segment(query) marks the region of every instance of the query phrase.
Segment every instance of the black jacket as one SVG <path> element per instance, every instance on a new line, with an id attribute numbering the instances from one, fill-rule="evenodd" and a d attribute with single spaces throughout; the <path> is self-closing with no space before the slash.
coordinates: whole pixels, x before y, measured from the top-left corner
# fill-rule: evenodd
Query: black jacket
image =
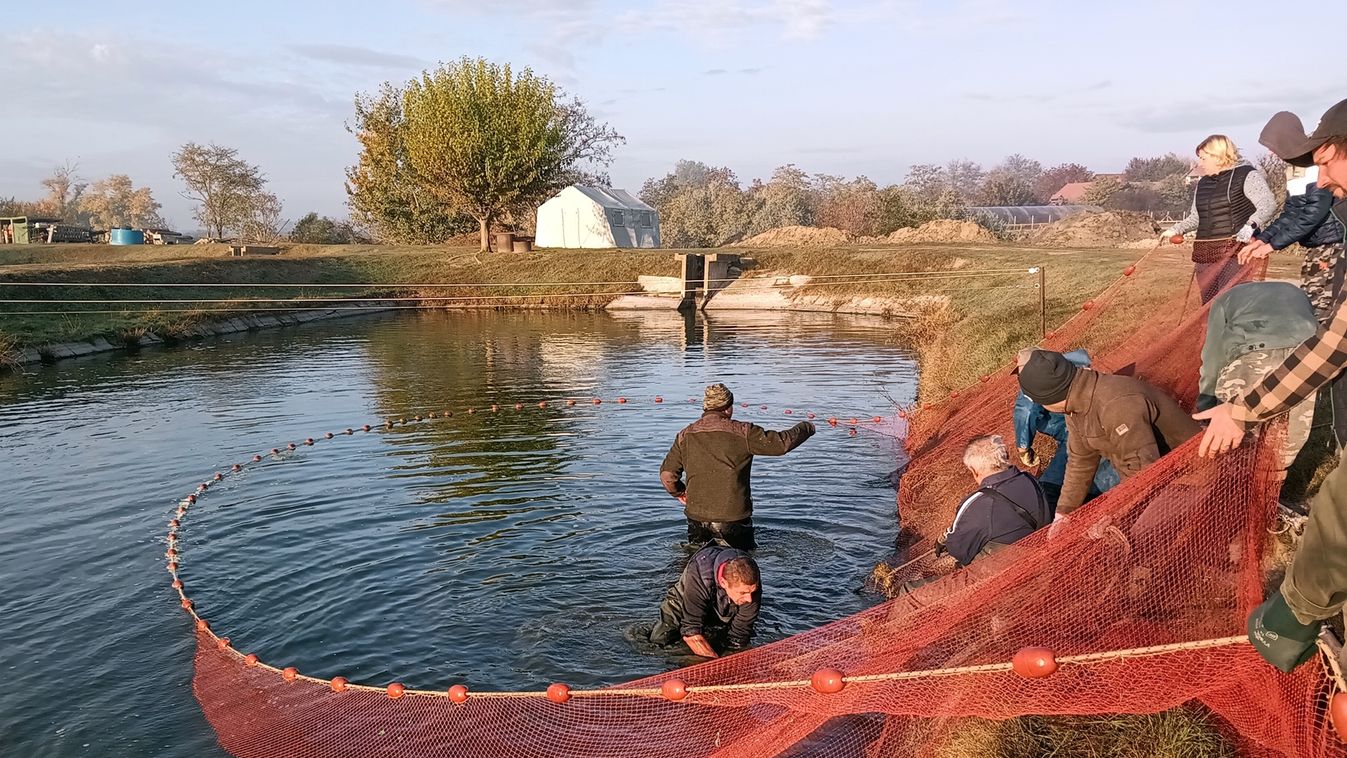
<path id="1" fill-rule="evenodd" d="M 944 539 L 947 550 L 960 564 L 966 566 L 990 543 L 1008 545 L 1028 535 L 1051 522 L 1055 515 L 1035 478 L 1028 473 L 1013 467 L 983 479 L 982 487 L 962 502 Z"/>
<path id="2" fill-rule="evenodd" d="M 704 625 L 728 624 L 728 636 L 731 647 L 744 646 L 752 636 L 761 601 L 761 584 L 754 593 L 750 602 L 742 606 L 736 606 L 719 585 L 717 578 L 722 566 L 733 559 L 749 556 L 744 551 L 711 543 L 698 550 L 692 557 L 683 572 L 677 587 L 682 596 L 683 616 L 678 630 L 683 638 L 702 634 Z"/>
<path id="3" fill-rule="evenodd" d="M 1323 187 L 1313 186 L 1303 194 L 1288 197 L 1282 213 L 1263 230 L 1255 235 L 1256 239 L 1267 243 L 1275 250 L 1281 250 L 1295 243 L 1300 243 L 1308 248 L 1343 242 L 1344 234 L 1343 224 L 1330 214 L 1336 201 L 1331 191 Z"/>

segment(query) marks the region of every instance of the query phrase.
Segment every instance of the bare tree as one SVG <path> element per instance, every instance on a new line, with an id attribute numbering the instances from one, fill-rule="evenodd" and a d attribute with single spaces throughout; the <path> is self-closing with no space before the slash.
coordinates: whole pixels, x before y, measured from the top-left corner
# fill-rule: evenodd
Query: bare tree
<path id="1" fill-rule="evenodd" d="M 241 159 L 236 149 L 212 144 L 205 146 L 187 142 L 172 158 L 176 176 L 188 186 L 183 196 L 198 203 L 194 216 L 212 237 L 223 238 L 228 231 L 256 239 L 269 239 L 279 233 L 280 203 L 276 196 L 265 191 L 267 180 L 259 168 Z"/>
<path id="2" fill-rule="evenodd" d="M 39 202 L 42 212 L 71 221 L 77 220 L 73 218 L 67 219 L 67 215 L 74 212 L 87 185 L 78 174 L 78 164 L 71 161 L 67 161 L 54 169 L 52 175 L 40 182 L 47 191 L 47 195 Z"/>

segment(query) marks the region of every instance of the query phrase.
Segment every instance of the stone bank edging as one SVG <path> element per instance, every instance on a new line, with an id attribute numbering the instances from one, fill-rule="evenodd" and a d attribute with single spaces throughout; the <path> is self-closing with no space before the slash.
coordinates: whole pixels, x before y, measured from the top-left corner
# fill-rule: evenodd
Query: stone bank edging
<path id="1" fill-rule="evenodd" d="M 226 319 L 193 325 L 174 336 L 173 340 L 188 340 L 297 325 L 318 321 L 360 316 L 387 311 L 389 307 L 380 304 L 354 309 L 307 311 L 291 314 L 242 315 Z M 161 344 L 169 341 L 152 331 L 145 331 L 134 344 L 114 344 L 102 336 L 91 340 L 56 343 L 16 349 L 10 356 L 12 362 L 20 366 L 79 357 L 100 353 Z"/>

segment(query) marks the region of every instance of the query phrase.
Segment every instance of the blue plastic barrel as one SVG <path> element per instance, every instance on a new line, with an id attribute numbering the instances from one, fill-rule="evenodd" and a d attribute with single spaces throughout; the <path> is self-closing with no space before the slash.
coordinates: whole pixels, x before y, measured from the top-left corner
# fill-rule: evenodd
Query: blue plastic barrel
<path id="1" fill-rule="evenodd" d="M 110 231 L 109 240 L 111 245 L 142 245 L 146 242 L 143 231 L 130 229 L 115 228 Z"/>

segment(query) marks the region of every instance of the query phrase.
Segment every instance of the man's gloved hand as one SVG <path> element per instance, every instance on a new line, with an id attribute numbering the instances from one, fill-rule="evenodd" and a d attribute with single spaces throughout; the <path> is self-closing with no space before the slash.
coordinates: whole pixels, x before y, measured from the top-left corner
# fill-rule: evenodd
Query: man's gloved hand
<path id="1" fill-rule="evenodd" d="M 1250 613 L 1247 624 L 1248 637 L 1258 653 L 1270 664 L 1287 674 L 1314 655 L 1320 624 L 1314 623 L 1306 625 L 1298 621 L 1288 606 L 1282 593 L 1278 591 Z"/>
<path id="2" fill-rule="evenodd" d="M 1021 462 L 1027 467 L 1035 467 L 1039 464 L 1039 459 L 1034 449 L 1032 447 L 1019 449 L 1019 457 Z"/>
<path id="3" fill-rule="evenodd" d="M 936 540 L 933 550 L 935 557 L 941 557 L 947 554 L 948 550 L 944 535 Z"/>

